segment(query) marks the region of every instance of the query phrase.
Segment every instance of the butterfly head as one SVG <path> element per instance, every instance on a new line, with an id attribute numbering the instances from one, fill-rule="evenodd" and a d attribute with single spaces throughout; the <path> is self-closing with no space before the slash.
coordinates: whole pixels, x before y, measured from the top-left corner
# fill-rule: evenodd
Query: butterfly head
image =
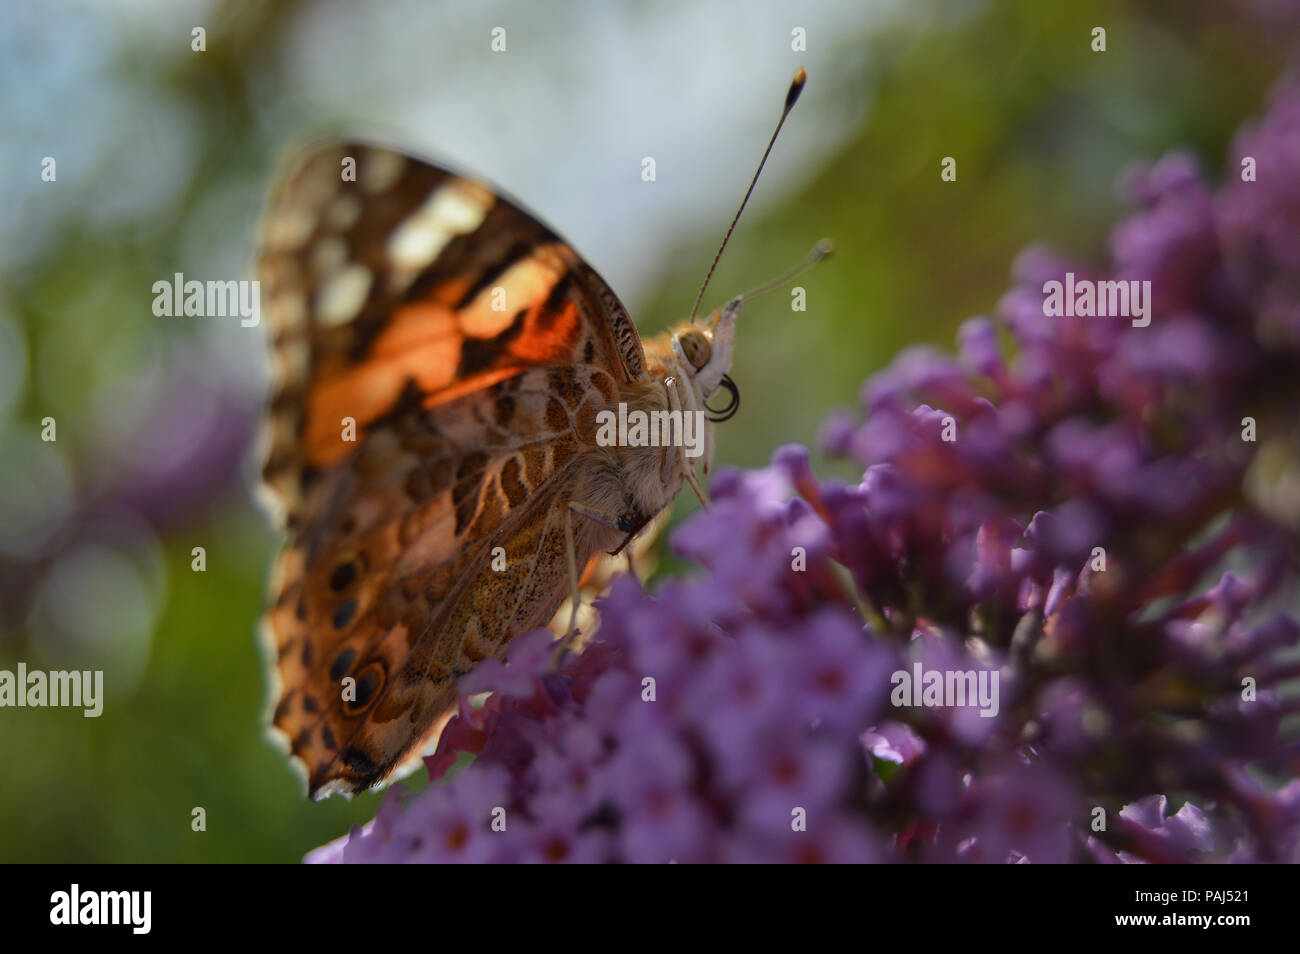
<path id="1" fill-rule="evenodd" d="M 706 401 L 718 391 L 731 366 L 735 324 L 741 300 L 737 297 L 722 309 L 705 318 L 684 323 L 672 332 L 671 344 L 678 368 L 687 375 L 701 402 Z"/>

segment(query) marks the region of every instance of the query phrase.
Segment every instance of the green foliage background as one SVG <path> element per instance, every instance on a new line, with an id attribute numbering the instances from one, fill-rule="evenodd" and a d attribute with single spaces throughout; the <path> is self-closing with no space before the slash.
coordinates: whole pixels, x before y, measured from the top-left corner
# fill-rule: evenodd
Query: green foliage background
<path id="1" fill-rule="evenodd" d="M 745 398 L 740 416 L 720 430 L 718 463 L 760 466 L 779 443 L 812 441 L 826 411 L 855 401 L 862 380 L 910 343 L 950 345 L 961 320 L 994 309 L 1015 255 L 1028 241 L 1045 240 L 1086 260 L 1103 260 L 1108 229 L 1125 208 L 1113 184 L 1127 163 L 1186 146 L 1217 174 L 1231 133 L 1260 103 L 1287 63 L 1290 37 L 1240 4 L 1216 0 L 1173 2 L 936 2 L 913 3 L 906 19 L 835 51 L 853 66 L 842 100 L 869 103 L 857 132 L 802 190 L 742 223 L 714 279 L 714 301 L 782 272 L 824 234 L 837 242 L 836 256 L 805 278 L 810 311 L 793 314 L 780 294 L 753 303 L 742 318 L 735 377 Z M 0 710 L 0 861 L 291 861 L 373 816 L 379 796 L 312 804 L 260 730 L 265 687 L 254 634 L 268 563 L 277 544 L 244 485 L 234 481 L 167 528 L 162 540 L 168 589 L 141 678 L 129 697 L 117 697 L 98 720 L 74 710 Z M 138 291 L 171 271 L 168 253 L 182 222 L 207 212 L 212 194 L 264 186 L 285 143 L 253 119 L 248 65 L 276 59 L 307 4 L 246 4 L 232 0 L 211 10 L 207 56 L 190 57 L 186 41 L 165 57 L 154 46 L 104 68 L 128 73 L 143 87 L 162 88 L 195 117 L 200 159 L 175 202 L 145 220 L 65 223 L 40 259 L 0 278 L 0 304 L 25 333 L 30 353 L 60 356 L 32 364 L 12 417 L 29 427 L 57 411 L 62 452 L 87 467 L 75 422 L 105 376 L 132 374 L 137 354 L 152 338 L 190 333 L 189 327 L 152 318 Z M 725 224 L 704 234 L 686 234 L 662 263 L 654 297 L 631 304 L 644 331 L 656 331 L 683 315 Z M 0 562 L 0 668 L 13 668 L 44 635 L 24 614 L 22 593 L 40 574 L 12 561 Z M 190 573 L 190 547 L 211 537 L 206 574 Z M 957 182 L 938 179 L 942 156 L 958 157 Z M 1108 52 L 1090 51 L 1090 29 L 1107 27 Z M 207 832 L 191 832 L 192 807 L 207 811 Z M 755 55 L 754 75 L 787 72 Z M 385 50 L 365 52 L 382 71 Z M 692 510 L 692 501 L 678 500 L 677 518 Z M 670 558 L 661 572 L 684 570 Z M 737 194 L 749 170 L 737 170 Z"/>

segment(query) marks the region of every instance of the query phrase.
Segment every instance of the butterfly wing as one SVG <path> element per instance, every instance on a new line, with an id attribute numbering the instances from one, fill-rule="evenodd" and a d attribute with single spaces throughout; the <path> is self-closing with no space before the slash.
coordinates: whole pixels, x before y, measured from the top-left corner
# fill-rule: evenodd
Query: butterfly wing
<path id="1" fill-rule="evenodd" d="M 606 369 L 621 383 L 645 378 L 644 354 L 635 326 L 605 281 L 550 229 L 485 185 L 395 151 L 358 143 L 336 143 L 314 149 L 299 161 L 273 197 L 266 215 L 258 271 L 272 342 L 271 444 L 263 477 L 293 514 L 293 506 L 317 475 L 351 449 L 338 439 L 343 417 L 353 419 L 359 435 L 410 405 L 427 408 L 542 364 L 587 364 Z"/>
<path id="2" fill-rule="evenodd" d="M 616 401 L 620 386 L 645 375 L 640 341 L 623 308 L 599 276 L 545 226 L 480 184 L 398 153 L 354 143 L 315 149 L 285 181 L 268 208 L 258 269 L 272 341 L 273 392 L 264 478 L 286 513 L 290 537 L 273 573 L 265 630 L 278 677 L 271 720 L 305 768 L 311 795 L 359 791 L 381 782 L 422 747 L 456 699 L 455 679 L 522 631 L 545 624 L 568 591 L 563 519 L 594 443 L 595 413 Z M 581 566 L 600 544 L 588 526 L 575 539 Z"/>

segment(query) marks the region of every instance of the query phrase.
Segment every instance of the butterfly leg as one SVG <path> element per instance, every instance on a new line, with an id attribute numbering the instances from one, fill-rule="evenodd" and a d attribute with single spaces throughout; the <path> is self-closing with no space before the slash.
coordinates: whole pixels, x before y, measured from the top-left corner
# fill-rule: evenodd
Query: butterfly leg
<path id="1" fill-rule="evenodd" d="M 696 495 L 704 509 L 709 509 L 709 502 L 698 482 L 695 475 L 693 462 L 686 454 L 686 448 L 684 442 L 678 447 L 678 460 L 684 478 Z M 670 411 L 676 411 L 685 413 L 678 389 L 676 381 L 673 377 L 667 377 L 664 382 L 669 404 Z M 688 400 L 691 405 L 695 405 L 693 393 Z"/>
<path id="2" fill-rule="evenodd" d="M 697 402 L 697 395 L 694 387 L 685 387 L 679 393 L 679 400 L 681 400 L 684 412 L 694 415 L 699 419 L 705 409 Z M 711 427 L 704 427 L 703 436 L 702 470 L 704 474 L 708 474 L 713 453 L 713 433 Z M 694 476 L 694 466 L 692 462 L 691 467 L 692 476 Z"/>
<path id="3" fill-rule="evenodd" d="M 578 574 L 572 524 L 573 520 L 574 504 L 570 503 L 565 514 L 565 533 L 566 555 L 571 585 L 571 610 L 569 623 L 561 648 L 562 653 L 568 647 L 577 632 L 577 617 L 580 605 L 580 579 Z"/>
<path id="4" fill-rule="evenodd" d="M 580 584 L 573 530 L 573 518 L 575 513 L 610 529 L 626 532 L 631 529 L 628 517 L 608 514 L 572 501 L 568 505 L 565 515 L 565 535 L 566 553 L 571 585 L 571 612 L 566 634 L 560 641 L 560 645 L 556 655 L 557 659 L 570 649 L 578 633 L 577 618 L 581 603 Z"/>

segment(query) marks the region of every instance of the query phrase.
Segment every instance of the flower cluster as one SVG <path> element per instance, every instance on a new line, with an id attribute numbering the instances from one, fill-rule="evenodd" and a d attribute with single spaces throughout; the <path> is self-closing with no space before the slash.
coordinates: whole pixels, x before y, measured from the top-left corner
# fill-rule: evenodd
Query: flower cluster
<path id="1" fill-rule="evenodd" d="M 1232 183 L 1212 193 L 1187 157 L 1171 156 L 1127 183 L 1139 210 L 1112 233 L 1112 267 L 1093 271 L 1036 248 L 1022 255 L 996 321 L 978 317 L 961 328 L 957 357 L 910 350 L 864 386 L 859 413 L 838 413 L 824 425 L 824 447 L 866 467 L 857 486 L 816 479 L 802 448 L 782 448 L 766 470 L 717 474 L 713 506 L 679 529 L 672 542 L 704 572 L 649 594 L 625 577 L 600 601 L 601 627 L 585 652 L 554 664 L 549 632 L 528 634 L 463 680 L 465 693 L 492 693 L 478 709 L 465 698 L 427 765 L 436 784 L 412 800 L 390 795 L 374 821 L 311 857 L 347 861 L 1300 861 L 1300 751 L 1287 684 L 1298 676 L 1294 562 L 1300 500 L 1300 87 L 1282 87 L 1264 120 L 1240 134 L 1226 170 Z M 1151 325 L 1112 318 L 1046 317 L 1043 286 L 1070 273 L 1087 280 L 1151 282 Z M 918 704 L 896 675 L 925 672 L 980 674 L 997 688 L 996 706 Z M 475 756 L 467 769 L 445 777 L 464 752 Z"/>

